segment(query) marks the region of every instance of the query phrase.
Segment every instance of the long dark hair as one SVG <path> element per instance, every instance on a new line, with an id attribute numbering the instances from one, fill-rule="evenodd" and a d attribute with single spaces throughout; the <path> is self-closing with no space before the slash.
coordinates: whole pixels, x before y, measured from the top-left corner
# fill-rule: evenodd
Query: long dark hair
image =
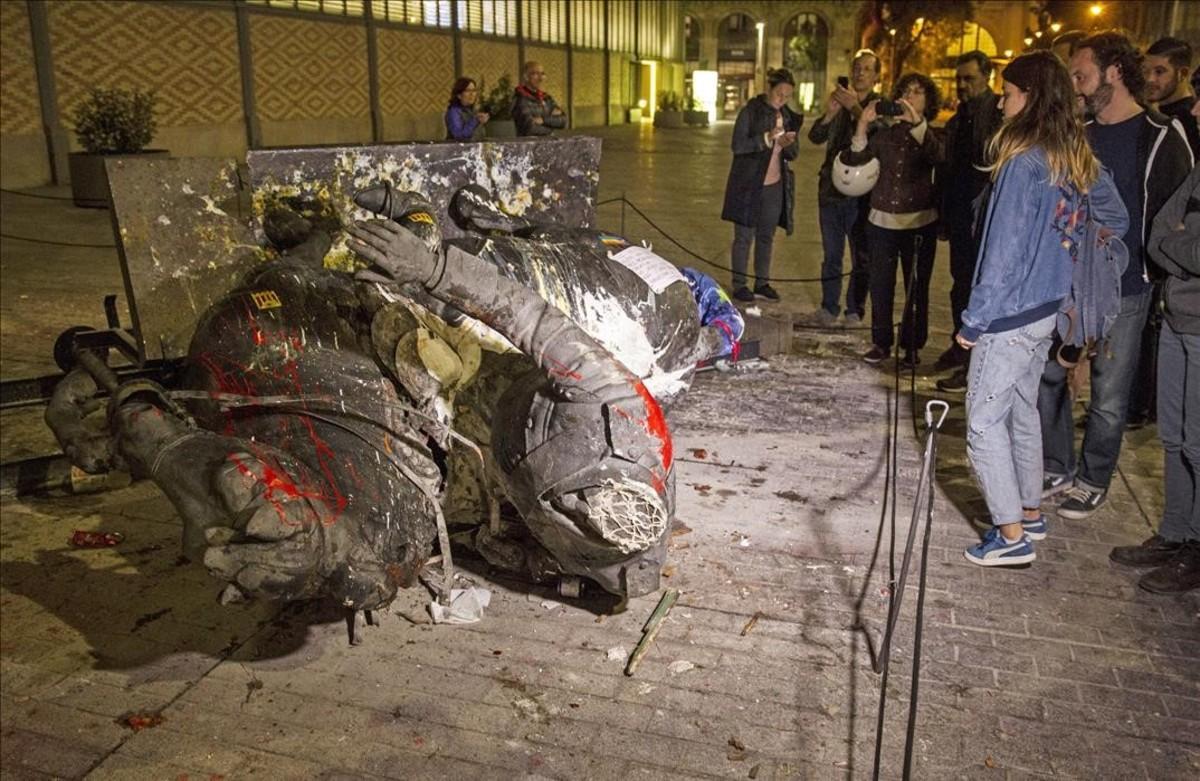
<path id="1" fill-rule="evenodd" d="M 1003 77 L 1026 94 L 1026 103 L 1019 113 L 1005 121 L 988 144 L 988 155 L 993 162 L 986 168 L 995 180 L 1003 166 L 1013 158 L 1037 146 L 1041 147 L 1046 155 L 1051 181 L 1057 184 L 1068 183 L 1085 193 L 1099 177 L 1099 165 L 1087 141 L 1083 123 L 1076 109 L 1076 95 L 1067 67 L 1051 51 L 1039 50 L 1019 56 L 1006 67 Z M 1024 87 L 1016 83 L 1014 79 L 1026 82 Z"/>
<path id="2" fill-rule="evenodd" d="M 462 93 L 476 82 L 472 79 L 467 77 L 458 77 L 455 81 L 452 87 L 448 106 L 452 107 L 457 105 L 461 105 L 460 98 Z"/>

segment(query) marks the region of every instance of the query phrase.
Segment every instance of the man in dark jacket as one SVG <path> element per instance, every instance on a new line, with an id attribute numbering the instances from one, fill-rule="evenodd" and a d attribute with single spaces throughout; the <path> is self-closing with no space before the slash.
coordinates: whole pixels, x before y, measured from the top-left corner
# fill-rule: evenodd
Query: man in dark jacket
<path id="1" fill-rule="evenodd" d="M 1065 369 L 1052 357 L 1046 365 L 1037 402 L 1042 424 L 1045 498 L 1067 491 L 1057 513 L 1060 517 L 1077 520 L 1091 516 L 1104 502 L 1120 453 L 1133 378 L 1138 366 L 1142 331 L 1149 311 L 1151 288 L 1146 269 L 1145 247 L 1151 221 L 1188 174 L 1194 161 L 1181 127 L 1154 111 L 1144 109 L 1137 99 L 1145 87 L 1141 54 L 1123 34 L 1105 31 L 1080 41 L 1068 65 L 1077 91 L 1083 96 L 1093 120 L 1087 124 L 1089 141 L 1099 161 L 1109 169 L 1130 217 L 1130 228 L 1121 238 L 1129 250 L 1129 265 L 1121 280 L 1121 309 L 1106 341 L 1090 364 L 1091 399 L 1080 459 L 1076 467 L 1072 406 Z"/>
<path id="2" fill-rule="evenodd" d="M 518 136 L 550 136 L 554 129 L 564 129 L 567 125 L 567 116 L 548 93 L 542 91 L 540 87 L 545 78 L 545 70 L 540 63 L 533 61 L 525 63 L 523 83 L 516 88 L 513 101 L 512 112 Z"/>
<path id="3" fill-rule="evenodd" d="M 879 80 L 880 60 L 871 50 L 860 50 L 853 60 L 851 82 L 848 87 L 838 86 L 829 98 L 824 115 L 813 124 L 807 137 L 813 144 L 826 144 L 825 160 L 819 172 L 818 195 L 821 234 L 824 256 L 821 270 L 822 282 L 822 306 L 813 314 L 813 323 L 823 326 L 831 325 L 836 321 L 840 308 L 843 256 L 847 240 L 850 245 L 852 269 L 848 282 L 845 304 L 846 325 L 861 325 L 867 299 L 869 282 L 869 259 L 866 247 L 866 198 L 845 196 L 834 187 L 832 180 L 833 165 L 838 154 L 849 148 L 857 120 L 865 106 L 880 96 L 874 91 Z"/>
<path id="4" fill-rule="evenodd" d="M 1196 168 L 1155 217 L 1148 244 L 1149 257 L 1167 274 L 1164 283 L 1164 321 L 1158 346 L 1158 387 L 1159 431 L 1164 447 L 1164 505 L 1159 531 L 1138 545 L 1115 547 L 1109 557 L 1116 563 L 1136 567 L 1153 567 L 1139 579 L 1139 586 L 1154 593 L 1180 593 L 1200 588 L 1200 167 Z M 1193 105 L 1193 117 L 1200 115 L 1200 106 Z"/>
<path id="5" fill-rule="evenodd" d="M 979 169 L 984 165 L 987 144 L 1003 120 L 996 96 L 989 87 L 989 77 L 992 71 L 992 62 L 984 52 L 976 50 L 962 54 L 956 63 L 956 84 L 959 103 L 957 111 L 945 127 L 946 163 L 939 169 L 941 236 L 949 241 L 952 284 L 950 296 L 954 333 L 961 327 L 961 316 L 969 301 L 979 244 L 973 230 L 976 213 L 975 203 L 988 182 L 989 174 Z M 935 371 L 963 367 L 958 373 L 938 385 L 940 390 L 966 390 L 966 366 L 970 353 L 959 346 L 952 336 L 952 344 L 939 357 L 933 367 Z"/>
<path id="6" fill-rule="evenodd" d="M 1189 84 L 1192 62 L 1192 48 L 1187 42 L 1177 38 L 1166 37 L 1157 41 L 1147 49 L 1144 68 L 1147 82 L 1146 99 L 1163 115 L 1179 121 L 1183 128 L 1194 156 L 1200 155 L 1200 125 L 1191 110 L 1197 98 Z"/>

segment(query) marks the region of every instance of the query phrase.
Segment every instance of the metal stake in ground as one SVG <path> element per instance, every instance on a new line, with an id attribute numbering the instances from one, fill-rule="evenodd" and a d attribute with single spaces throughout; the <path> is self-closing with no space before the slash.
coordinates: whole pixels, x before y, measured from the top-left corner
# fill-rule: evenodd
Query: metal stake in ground
<path id="1" fill-rule="evenodd" d="M 643 627 L 643 636 L 631 654 L 625 670 L 626 676 L 632 676 L 652 644 L 664 620 L 679 597 L 679 591 L 675 589 L 668 589 L 663 595 L 652 613 Z"/>

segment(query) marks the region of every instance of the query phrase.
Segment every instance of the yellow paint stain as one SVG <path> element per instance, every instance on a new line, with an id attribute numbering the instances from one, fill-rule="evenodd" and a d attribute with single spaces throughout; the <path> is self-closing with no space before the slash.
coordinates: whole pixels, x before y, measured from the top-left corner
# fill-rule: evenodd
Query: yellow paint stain
<path id="1" fill-rule="evenodd" d="M 252 300 L 259 310 L 273 309 L 282 307 L 282 302 L 278 295 L 272 290 L 266 290 L 262 291 L 256 291 L 251 294 Z"/>

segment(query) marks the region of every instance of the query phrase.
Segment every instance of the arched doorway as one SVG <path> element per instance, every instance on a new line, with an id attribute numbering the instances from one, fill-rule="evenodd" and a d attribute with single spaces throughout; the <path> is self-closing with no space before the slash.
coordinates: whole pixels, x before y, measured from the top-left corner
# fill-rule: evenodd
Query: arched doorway
<path id="1" fill-rule="evenodd" d="M 761 35 L 753 19 L 744 13 L 735 13 L 727 16 L 721 21 L 718 30 L 718 116 L 733 118 L 737 112 L 755 93 L 756 65 L 758 61 Z"/>
<path id="2" fill-rule="evenodd" d="M 824 91 L 829 35 L 828 27 L 822 18 L 812 13 L 800 13 L 791 18 L 783 28 L 783 66 L 791 71 L 796 81 L 795 102 L 805 113 L 819 102 Z"/>

